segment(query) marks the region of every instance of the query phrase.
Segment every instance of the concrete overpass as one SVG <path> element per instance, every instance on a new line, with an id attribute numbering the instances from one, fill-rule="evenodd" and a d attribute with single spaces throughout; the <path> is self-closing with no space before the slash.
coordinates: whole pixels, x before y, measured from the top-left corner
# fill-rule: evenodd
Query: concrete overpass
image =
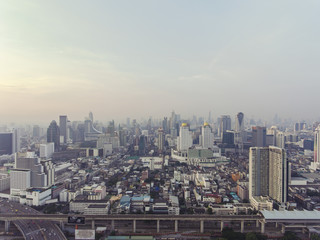
<path id="1" fill-rule="evenodd" d="M 90 221 L 92 225 L 92 228 L 95 228 L 96 221 L 110 221 L 113 229 L 115 221 L 133 221 L 133 232 L 135 233 L 137 229 L 136 226 L 137 221 L 157 221 L 157 232 L 160 232 L 160 221 L 174 221 L 174 226 L 175 232 L 178 232 L 179 221 L 183 221 L 200 222 L 200 233 L 204 233 L 204 222 L 219 222 L 221 231 L 223 230 L 225 222 L 240 222 L 241 232 L 244 232 L 245 221 L 255 221 L 258 228 L 259 226 L 259 222 L 263 223 L 263 217 L 258 215 L 193 215 L 167 215 L 139 214 L 131 215 L 133 214 L 105 215 L 100 215 L 64 214 L 43 214 L 39 215 L 35 214 L 27 214 L 29 215 L 14 213 L 16 214 L 1 214 L 0 220 L 8 222 L 16 220 L 40 220 L 55 221 L 60 223 L 60 227 L 63 229 L 65 224 L 68 222 L 68 217 L 85 217 L 85 221 Z"/>
<path id="2" fill-rule="evenodd" d="M 200 227 L 199 232 L 204 234 L 204 222 L 219 222 L 221 232 L 226 224 L 224 223 L 236 222 L 240 223 L 240 231 L 244 232 L 245 222 L 256 222 L 256 227 L 260 227 L 261 233 L 265 233 L 265 224 L 272 224 L 276 229 L 280 224 L 281 228 L 281 232 L 284 233 L 286 228 L 302 228 L 303 232 L 308 227 L 320 226 L 320 211 L 261 211 L 261 215 L 205 215 L 207 214 L 199 215 L 165 215 L 143 214 L 129 214 L 107 215 L 94 215 L 72 214 L 30 214 L 20 213 L 0 214 L 0 221 L 6 221 L 5 227 L 9 226 L 10 221 L 21 220 L 39 220 L 54 221 L 60 223 L 61 229 L 64 229 L 64 225 L 68 223 L 68 217 L 84 217 L 86 222 L 91 222 L 92 229 L 94 229 L 97 221 L 110 221 L 113 229 L 115 225 L 115 221 L 132 221 L 132 230 L 135 234 L 137 230 L 137 221 L 156 221 L 157 227 L 157 232 L 160 232 L 161 225 L 161 221 L 174 221 L 174 229 L 177 233 L 179 229 L 179 221 L 200 222 Z"/>

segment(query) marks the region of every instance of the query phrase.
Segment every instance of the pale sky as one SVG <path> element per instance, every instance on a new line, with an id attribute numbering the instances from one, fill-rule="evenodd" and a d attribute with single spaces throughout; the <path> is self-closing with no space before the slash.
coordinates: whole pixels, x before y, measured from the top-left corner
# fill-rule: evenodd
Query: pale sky
<path id="1" fill-rule="evenodd" d="M 221 114 L 229 114 L 233 116 L 241 110 L 247 117 L 273 118 L 275 113 L 284 118 L 304 119 L 319 118 L 320 60 L 320 0 L 269 0 L 265 1 L 211 0 L 196 1 L 182 0 L 136 0 L 92 1 L 82 0 L 58 1 L 0 0 L 0 121 L 50 121 L 65 113 L 72 120 L 82 120 L 91 110 L 97 120 L 146 117 L 153 116 L 158 118 L 169 115 L 173 109 L 186 118 L 192 115 L 207 116 L 210 109 L 214 118 Z"/>

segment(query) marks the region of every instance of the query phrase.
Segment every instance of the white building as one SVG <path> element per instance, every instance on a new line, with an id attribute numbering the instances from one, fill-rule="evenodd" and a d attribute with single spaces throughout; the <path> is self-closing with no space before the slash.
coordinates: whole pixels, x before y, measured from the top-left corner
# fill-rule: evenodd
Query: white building
<path id="1" fill-rule="evenodd" d="M 51 143 L 41 144 L 40 145 L 40 158 L 44 158 L 46 159 L 51 158 L 54 152 L 54 142 L 49 142 Z"/>
<path id="2" fill-rule="evenodd" d="M 5 173 L 0 173 L 0 192 L 5 190 L 10 189 L 10 178 L 9 174 Z"/>
<path id="3" fill-rule="evenodd" d="M 204 123 L 201 130 L 201 139 L 200 143 L 203 149 L 204 148 L 212 148 L 213 146 L 214 139 L 214 135 L 210 126 L 208 123 Z"/>
<path id="4" fill-rule="evenodd" d="M 315 129 L 314 138 L 314 161 L 313 168 L 315 168 L 319 167 L 320 159 L 320 125 Z"/>
<path id="5" fill-rule="evenodd" d="M 51 195 L 52 191 L 51 188 L 32 188 L 26 190 L 26 197 L 24 198 L 20 198 L 20 204 L 24 204 L 25 203 L 30 206 L 41 206 L 47 203 L 46 202 L 46 201 L 51 199 Z"/>
<path id="6" fill-rule="evenodd" d="M 21 190 L 26 190 L 26 189 L 31 187 L 31 172 L 30 170 L 22 169 L 12 169 L 10 172 L 10 194 L 13 195 L 19 195 Z"/>
<path id="7" fill-rule="evenodd" d="M 192 137 L 192 133 L 189 129 L 189 127 L 187 123 L 182 123 L 181 127 L 180 128 L 179 136 L 177 139 L 177 150 L 180 151 L 186 151 L 191 147 L 192 147 L 193 142 Z"/>
<path id="8" fill-rule="evenodd" d="M 107 204 L 91 204 L 87 206 L 84 210 L 84 214 L 89 215 L 107 215 L 109 212 L 110 207 L 110 203 L 108 201 Z"/>
<path id="9" fill-rule="evenodd" d="M 140 158 L 144 167 L 147 167 L 151 170 L 158 170 L 162 169 L 163 165 L 163 158 L 161 157 L 142 157 Z"/>

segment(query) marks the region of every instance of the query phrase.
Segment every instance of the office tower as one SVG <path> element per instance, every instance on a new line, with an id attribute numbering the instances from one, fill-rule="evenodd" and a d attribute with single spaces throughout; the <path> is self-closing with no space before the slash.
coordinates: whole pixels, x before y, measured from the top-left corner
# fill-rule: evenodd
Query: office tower
<path id="1" fill-rule="evenodd" d="M 319 166 L 320 158 L 320 125 L 315 129 L 314 136 L 314 166 L 317 167 Z"/>
<path id="2" fill-rule="evenodd" d="M 91 111 L 89 114 L 89 119 L 92 123 L 94 121 L 93 114 Z"/>
<path id="3" fill-rule="evenodd" d="M 19 195 L 21 190 L 26 190 L 26 189 L 31 187 L 31 172 L 30 170 L 22 169 L 11 169 L 10 172 L 10 194 L 13 195 Z"/>
<path id="4" fill-rule="evenodd" d="M 223 137 L 223 133 L 227 131 L 227 130 L 231 130 L 231 119 L 229 115 L 222 115 L 219 120 L 218 136 L 221 138 Z"/>
<path id="5" fill-rule="evenodd" d="M 212 130 L 209 124 L 206 122 L 204 124 L 201 129 L 201 144 L 202 148 L 212 148 L 213 146 L 214 136 L 212 132 Z"/>
<path id="6" fill-rule="evenodd" d="M 51 158 L 54 152 L 54 144 L 52 141 L 51 143 L 41 144 L 40 145 L 40 158 L 42 158 L 46 159 Z"/>
<path id="7" fill-rule="evenodd" d="M 174 111 L 173 111 L 171 115 L 170 122 L 170 129 L 175 128 L 176 123 L 177 119 L 176 121 L 176 115 Z"/>
<path id="8" fill-rule="evenodd" d="M 67 143 L 67 125 L 68 119 L 67 121 L 67 116 L 60 116 L 59 119 L 60 137 L 61 136 L 60 142 L 63 143 Z"/>
<path id="9" fill-rule="evenodd" d="M 164 132 L 164 133 L 168 133 L 168 129 L 169 129 L 167 117 L 164 117 L 163 121 L 162 122 L 162 128 Z"/>
<path id="10" fill-rule="evenodd" d="M 47 141 L 48 143 L 52 142 L 54 143 L 55 151 L 59 151 L 60 145 L 60 131 L 59 127 L 54 119 L 50 124 L 47 130 Z"/>
<path id="11" fill-rule="evenodd" d="M 54 182 L 54 168 L 52 162 L 48 160 L 41 161 L 40 158 L 37 157 L 34 152 L 28 152 L 26 153 L 18 153 L 15 163 L 15 168 L 18 169 L 23 169 L 30 170 L 31 172 L 31 182 L 30 180 L 31 187 L 46 187 L 52 185 Z"/>
<path id="12" fill-rule="evenodd" d="M 100 134 L 102 134 L 102 132 L 97 130 L 93 125 L 93 115 L 91 111 L 89 114 L 89 119 L 86 119 L 84 123 L 84 140 L 86 141 L 90 141 L 97 140 Z"/>
<path id="13" fill-rule="evenodd" d="M 12 132 L 10 132 L 0 133 L 0 155 L 6 155 L 4 154 L 10 155 L 19 151 L 20 151 L 20 137 L 18 129 L 13 129 Z"/>
<path id="14" fill-rule="evenodd" d="M 0 155 L 4 155 L 6 154 L 10 155 L 14 153 L 14 134 L 12 133 L 0 133 Z"/>
<path id="15" fill-rule="evenodd" d="M 193 132 L 189 131 L 189 127 L 187 123 L 182 123 L 180 129 L 179 133 L 180 133 L 179 137 L 177 139 L 177 150 L 180 151 L 186 151 L 191 147 L 192 147 L 193 140 L 192 139 L 192 133 Z"/>
<path id="16" fill-rule="evenodd" d="M 141 135 L 139 139 L 139 143 L 138 147 L 139 151 L 139 156 L 144 156 L 146 152 L 146 141 L 147 143 L 146 138 L 146 136 L 142 135 Z"/>
<path id="17" fill-rule="evenodd" d="M 38 125 L 34 125 L 33 128 L 33 137 L 35 138 L 39 138 L 40 136 L 40 127 Z"/>
<path id="18" fill-rule="evenodd" d="M 268 196 L 277 201 L 282 203 L 287 201 L 288 183 L 288 164 L 286 156 L 285 150 L 277 147 L 269 146 L 271 147 L 251 147 L 249 154 L 249 195 L 250 201 L 253 197 Z"/>
<path id="19" fill-rule="evenodd" d="M 276 145 L 277 147 L 281 148 L 285 148 L 285 136 L 284 132 L 280 131 L 278 131 L 277 130 L 275 139 Z"/>
<path id="20" fill-rule="evenodd" d="M 53 185 L 55 176 L 55 170 L 53 165 L 51 161 L 47 160 L 42 161 L 36 156 L 34 152 L 28 152 L 24 153 L 18 153 L 16 159 L 15 164 L 15 168 L 10 171 L 10 195 L 19 195 L 21 190 L 25 190 L 30 187 L 37 188 L 48 187 Z"/>
<path id="21" fill-rule="evenodd" d="M 233 145 L 235 141 L 234 138 L 235 140 L 235 132 L 233 131 L 229 131 L 229 130 L 225 132 L 224 131 L 222 138 L 222 143 L 230 145 Z"/>
<path id="22" fill-rule="evenodd" d="M 241 112 L 240 112 L 236 115 L 235 120 L 235 126 L 234 139 L 234 143 L 237 144 L 242 145 L 244 141 L 245 143 L 246 141 L 246 137 L 244 127 L 244 114 Z"/>
<path id="23" fill-rule="evenodd" d="M 255 147 L 265 147 L 266 145 L 266 127 L 265 127 L 255 126 L 257 127 L 252 127 L 252 146 Z"/>
<path id="24" fill-rule="evenodd" d="M 244 114 L 241 112 L 240 112 L 236 115 L 235 120 L 235 131 L 238 132 L 244 131 Z"/>
<path id="25" fill-rule="evenodd" d="M 306 127 L 306 123 L 302 122 L 297 122 L 299 123 L 295 123 L 294 126 L 294 132 L 298 132 L 304 130 Z"/>
<path id="26" fill-rule="evenodd" d="M 115 135 L 115 124 L 113 119 L 112 121 L 110 121 L 108 126 L 107 129 L 107 133 L 110 134 L 111 137 L 114 137 Z"/>
<path id="27" fill-rule="evenodd" d="M 158 131 L 158 148 L 159 152 L 163 152 L 164 148 L 165 139 L 164 138 L 164 130 L 161 128 L 159 128 Z"/>
<path id="28" fill-rule="evenodd" d="M 19 152 L 21 150 L 20 143 L 20 130 L 18 129 L 13 129 L 12 131 L 14 136 L 13 139 L 13 149 L 14 153 Z"/>
<path id="29" fill-rule="evenodd" d="M 125 131 L 120 125 L 119 123 L 119 135 L 118 133 L 119 137 L 119 142 L 120 146 L 126 146 L 126 144 L 127 144 Z"/>

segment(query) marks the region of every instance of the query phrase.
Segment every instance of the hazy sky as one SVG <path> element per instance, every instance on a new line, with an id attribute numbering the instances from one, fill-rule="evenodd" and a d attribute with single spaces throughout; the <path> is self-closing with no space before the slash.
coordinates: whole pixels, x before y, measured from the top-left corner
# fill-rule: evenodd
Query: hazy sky
<path id="1" fill-rule="evenodd" d="M 210 109 L 214 118 L 221 114 L 235 115 L 239 111 L 250 117 L 273 118 L 275 113 L 282 117 L 304 119 L 320 117 L 319 106 L 320 74 L 320 0 L 310 0 L 224 1 L 153 0 L 75 1 L 44 1 L 0 0 L 0 121 L 50 121 L 65 113 L 72 120 L 82 120 L 89 111 L 93 112 L 96 119 L 103 120 L 152 116 L 157 117 L 168 116 L 173 109 L 185 118 L 193 114 L 207 116 Z"/>

